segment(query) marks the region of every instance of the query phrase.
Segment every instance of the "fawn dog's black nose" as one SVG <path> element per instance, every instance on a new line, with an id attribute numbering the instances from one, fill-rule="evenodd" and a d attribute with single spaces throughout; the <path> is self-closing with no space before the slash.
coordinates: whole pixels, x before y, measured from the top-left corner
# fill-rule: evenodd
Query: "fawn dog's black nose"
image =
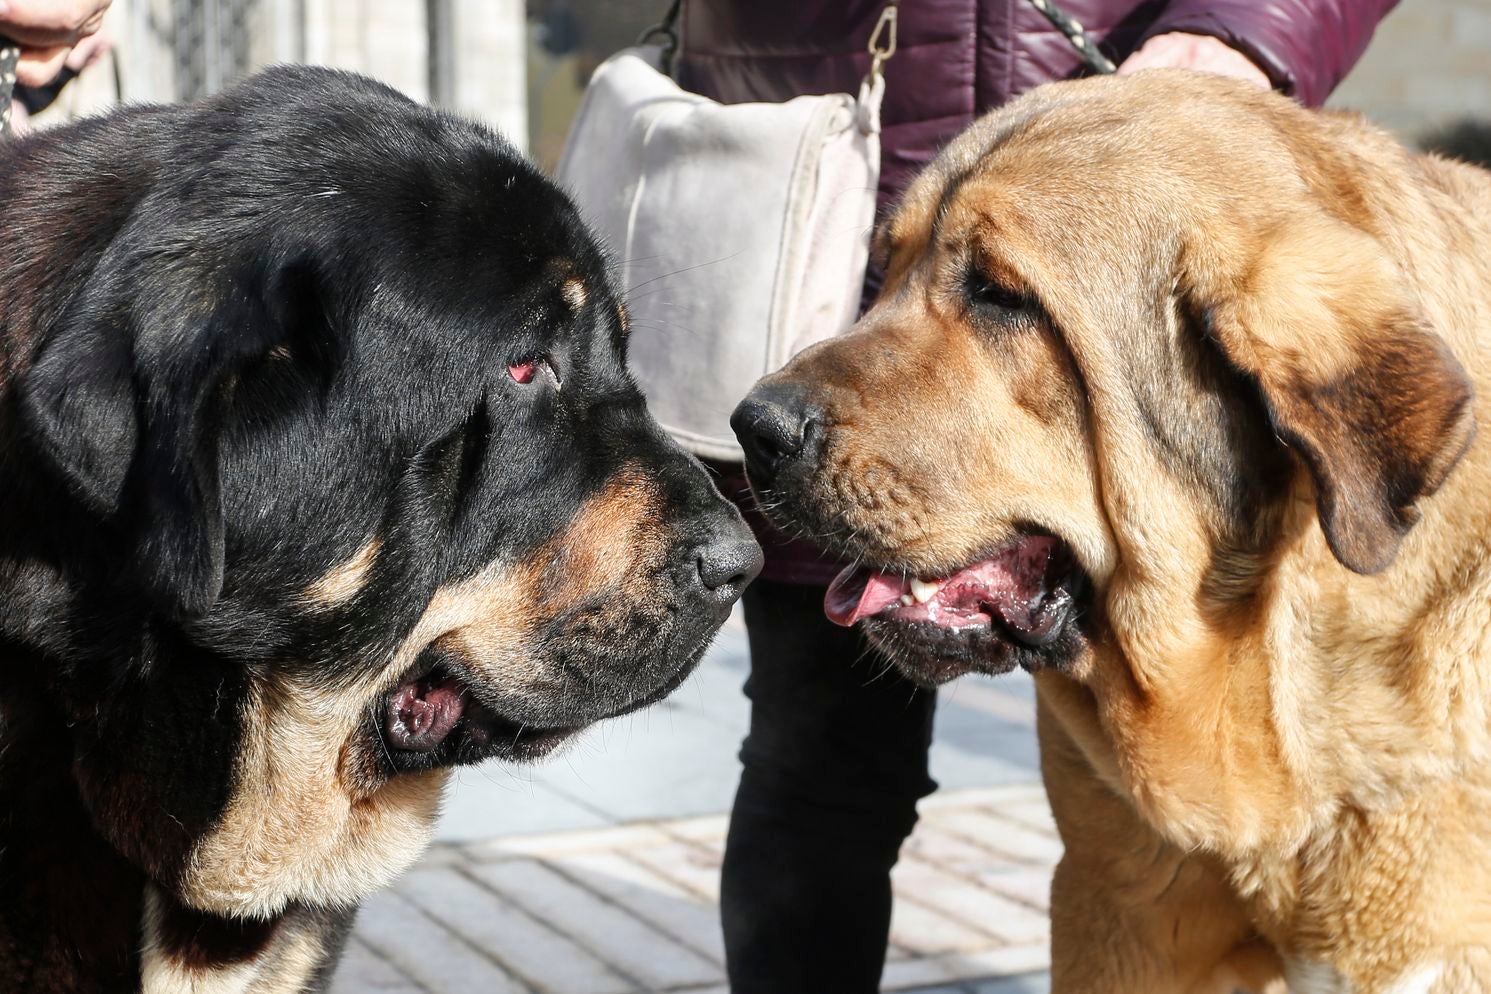
<path id="1" fill-rule="evenodd" d="M 781 383 L 759 384 L 735 409 L 730 422 L 743 450 L 747 467 L 755 482 L 766 482 L 776 476 L 788 463 L 805 455 L 812 449 L 818 433 L 814 410 L 806 401 L 805 391 L 796 385 Z"/>

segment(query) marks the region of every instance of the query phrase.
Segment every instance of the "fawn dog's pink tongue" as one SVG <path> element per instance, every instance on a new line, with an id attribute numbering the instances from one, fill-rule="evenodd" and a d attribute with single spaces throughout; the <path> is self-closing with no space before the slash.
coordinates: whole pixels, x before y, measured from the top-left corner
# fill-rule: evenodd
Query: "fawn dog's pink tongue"
<path id="1" fill-rule="evenodd" d="M 1011 543 L 991 557 L 938 579 L 915 580 L 900 573 L 887 573 L 860 567 L 847 568 L 836 577 L 824 598 L 825 615 L 836 624 L 848 627 L 867 617 L 884 614 L 898 621 L 932 623 L 954 628 L 991 623 L 995 615 L 1014 632 L 1037 639 L 1044 638 L 1049 627 L 1060 620 L 1057 601 L 1070 596 L 1063 591 L 1053 591 L 1049 585 L 1051 561 L 1059 543 L 1047 536 L 1026 536 Z"/>
<path id="2" fill-rule="evenodd" d="M 862 568 L 851 567 L 844 570 L 834 579 L 826 594 L 824 608 L 827 617 L 836 624 L 847 627 L 866 617 L 874 615 L 897 603 L 909 589 L 909 580 L 904 575 L 883 573 Z"/>

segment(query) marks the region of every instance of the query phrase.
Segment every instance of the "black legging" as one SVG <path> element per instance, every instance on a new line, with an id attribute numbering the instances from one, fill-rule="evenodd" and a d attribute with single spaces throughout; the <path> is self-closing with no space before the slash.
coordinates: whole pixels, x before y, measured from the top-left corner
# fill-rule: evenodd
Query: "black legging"
<path id="1" fill-rule="evenodd" d="M 888 940 L 891 900 L 889 873 L 916 820 L 915 802 L 935 789 L 927 768 L 935 694 L 915 688 L 867 648 L 855 632 L 833 626 L 822 614 L 823 589 L 758 580 L 743 596 L 753 669 L 745 687 L 752 704 L 751 728 L 740 752 L 744 768 L 733 808 L 724 861 L 721 902 L 729 978 L 733 994 L 871 994 L 878 990 Z"/>

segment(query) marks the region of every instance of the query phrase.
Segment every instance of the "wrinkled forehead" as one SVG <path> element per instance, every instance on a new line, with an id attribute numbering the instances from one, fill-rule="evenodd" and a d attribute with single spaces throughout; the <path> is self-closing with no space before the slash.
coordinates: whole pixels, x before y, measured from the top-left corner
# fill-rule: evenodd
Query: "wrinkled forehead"
<path id="1" fill-rule="evenodd" d="M 525 260 L 521 268 L 502 268 L 483 258 L 451 260 L 445 272 L 432 279 L 427 270 L 412 278 L 402 277 L 399 293 L 373 293 L 373 301 L 393 329 L 412 329 L 417 336 L 456 347 L 468 360 L 505 368 L 508 363 L 541 358 L 565 359 L 565 372 L 623 372 L 629 322 L 623 300 L 599 252 L 583 245 L 534 246 L 535 260 Z M 392 341 L 395 352 L 401 343 Z"/>
<path id="2" fill-rule="evenodd" d="M 1097 223 L 1131 233 L 1159 218 L 1179 218 L 1202 190 L 1209 199 L 1244 195 L 1246 191 L 1228 189 L 1229 176 L 1263 178 L 1289 161 L 1288 151 L 1272 126 L 1268 95 L 1251 92 L 1237 81 L 1197 79 L 1198 74 L 1158 71 L 1132 77 L 1089 79 L 1047 84 L 978 120 L 948 145 L 908 188 L 893 215 L 878 234 L 880 251 L 889 256 L 923 247 L 959 209 L 1020 210 L 1033 222 L 1044 221 L 1067 229 Z"/>
<path id="3" fill-rule="evenodd" d="M 990 159 L 1012 136 L 1027 130 L 1044 115 L 1062 103 L 1051 87 L 1043 87 L 978 119 L 949 143 L 906 189 L 890 216 L 877 232 L 882 252 L 894 253 L 911 249 L 925 241 L 969 182 L 986 174 L 990 167 Z"/>

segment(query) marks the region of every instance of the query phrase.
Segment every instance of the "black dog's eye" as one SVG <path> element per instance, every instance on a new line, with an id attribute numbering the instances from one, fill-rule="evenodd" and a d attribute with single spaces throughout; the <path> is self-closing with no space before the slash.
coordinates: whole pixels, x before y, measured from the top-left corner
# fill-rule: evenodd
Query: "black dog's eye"
<path id="1" fill-rule="evenodd" d="M 510 378 L 518 384 L 529 384 L 540 376 L 547 378 L 557 389 L 559 385 L 559 380 L 547 358 L 543 356 L 509 364 L 508 371 Z"/>

